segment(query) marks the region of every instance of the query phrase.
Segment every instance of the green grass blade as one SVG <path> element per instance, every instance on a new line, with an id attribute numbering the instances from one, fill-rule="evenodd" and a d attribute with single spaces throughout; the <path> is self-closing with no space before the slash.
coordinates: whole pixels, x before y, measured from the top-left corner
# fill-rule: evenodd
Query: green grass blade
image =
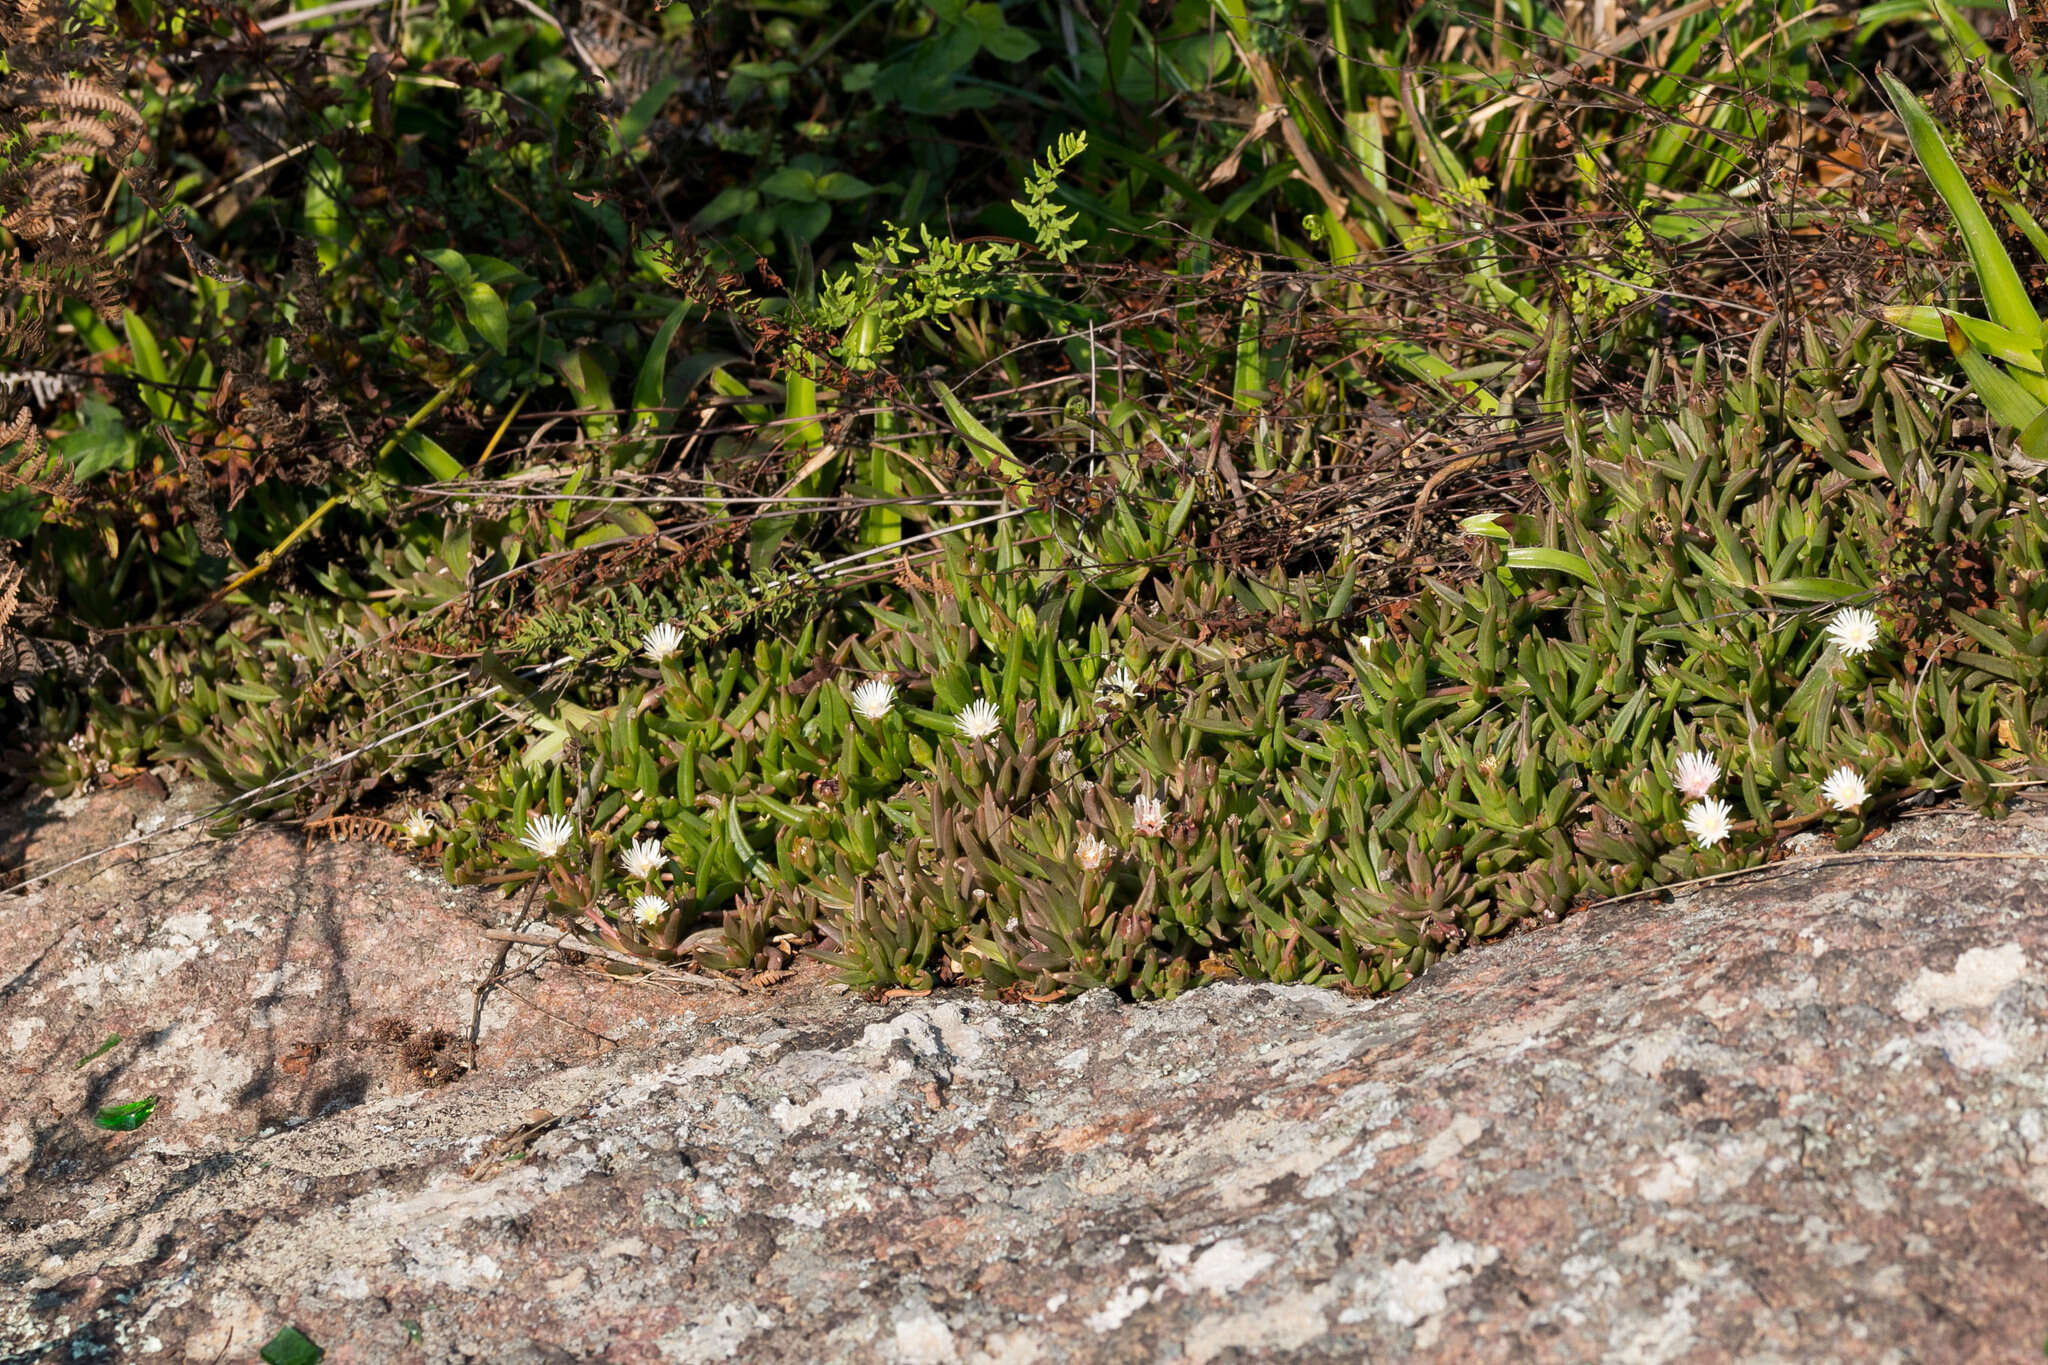
<path id="1" fill-rule="evenodd" d="M 1986 182 L 1985 191 L 2001 208 L 2026 237 L 2043 259 L 2048 261 L 2048 234 L 2037 220 L 2010 191 L 1994 183 Z"/>
<path id="2" fill-rule="evenodd" d="M 2001 423 L 2022 431 L 2027 430 L 2046 405 L 1971 346 L 1961 329 L 1952 320 L 1944 319 L 1949 325 L 1947 340 L 1953 353 L 1964 368 L 1976 393 L 1992 417 Z"/>
<path id="3" fill-rule="evenodd" d="M 951 421 L 978 454 L 993 456 L 1002 475 L 1015 483 L 1021 496 L 1029 497 L 1033 485 L 1023 465 L 1004 442 L 975 418 L 944 383 L 934 380 L 933 385 Z"/>
<path id="4" fill-rule="evenodd" d="M 1976 349 L 1999 360 L 2039 373 L 2043 372 L 2043 359 L 2038 345 L 2029 345 L 2024 337 L 1994 323 L 1940 307 L 1922 305 L 1918 306 L 1886 306 L 1877 311 L 1888 324 L 1926 340 L 1947 342 L 1945 320 L 1953 323 Z"/>
<path id="5" fill-rule="evenodd" d="M 1934 187 L 1956 219 L 1993 321 L 2039 344 L 2043 325 L 2009 256 L 1932 119 L 1920 101 L 1890 73 L 1880 70 L 1879 77 L 1905 124 L 1915 152 Z"/>

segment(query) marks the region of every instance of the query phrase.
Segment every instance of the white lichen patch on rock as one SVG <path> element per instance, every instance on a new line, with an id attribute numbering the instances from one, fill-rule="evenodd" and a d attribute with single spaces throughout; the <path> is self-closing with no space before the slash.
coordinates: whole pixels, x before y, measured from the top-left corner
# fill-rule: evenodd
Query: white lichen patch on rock
<path id="1" fill-rule="evenodd" d="M 1085 1324 L 1092 1331 L 1098 1334 L 1113 1332 L 1122 1326 L 1135 1313 L 1153 1301 L 1154 1289 L 1143 1285 L 1127 1285 L 1113 1293 L 1099 1309 L 1085 1317 Z"/>
<path id="2" fill-rule="evenodd" d="M 1770 1144 L 1762 1137 L 1753 1135 L 1709 1145 L 1689 1139 L 1673 1143 L 1637 1177 L 1636 1187 L 1639 1196 L 1660 1204 L 1688 1203 L 1698 1199 L 1719 1200 L 1744 1187 L 1772 1154 Z"/>
<path id="3" fill-rule="evenodd" d="M 703 1318 L 692 1320 L 662 1336 L 657 1344 L 663 1358 L 681 1365 L 708 1365 L 733 1359 L 748 1339 L 759 1332 L 772 1329 L 777 1322 L 774 1316 L 747 1303 L 727 1303 L 714 1308 Z"/>
<path id="4" fill-rule="evenodd" d="M 1499 1259 L 1500 1248 L 1473 1244 L 1442 1233 L 1435 1245 L 1418 1257 L 1398 1259 L 1381 1274 L 1369 1289 L 1374 1307 L 1389 1323 L 1410 1328 L 1448 1308 L 1450 1292 L 1471 1280 L 1475 1272 Z"/>
<path id="5" fill-rule="evenodd" d="M 1917 1022 L 1936 1012 L 1983 1008 L 1992 1004 L 2005 989 L 2026 978 L 2030 967 L 2023 946 L 2015 941 L 1993 948 L 1972 948 L 1960 954 L 1951 972 L 1924 970 L 1893 996 L 1893 1010 L 1908 1022 Z"/>
<path id="6" fill-rule="evenodd" d="M 1325 1285 L 1281 1295 L 1255 1306 L 1233 1313 L 1212 1314 L 1201 1318 L 1187 1335 L 1181 1359 L 1189 1365 L 1201 1365 L 1235 1351 L 1274 1352 L 1298 1351 L 1313 1345 L 1330 1330 L 1326 1309 L 1335 1296 L 1334 1288 Z"/>
<path id="7" fill-rule="evenodd" d="M 61 999 L 74 1006 L 97 1007 L 112 998 L 128 998 L 144 994 L 162 979 L 218 945 L 211 932 L 212 916 L 203 910 L 170 915 L 153 928 L 144 946 L 111 958 L 84 961 L 37 993 L 36 1000 Z"/>
<path id="8" fill-rule="evenodd" d="M 1477 1116 L 1461 1113 L 1453 1117 L 1447 1125 L 1427 1142 L 1416 1163 L 1417 1168 L 1425 1171 L 1432 1170 L 1457 1157 L 1483 1136 L 1489 1125 L 1486 1120 Z"/>
<path id="9" fill-rule="evenodd" d="M 927 1303 L 912 1303 L 899 1309 L 893 1321 L 893 1343 L 898 1359 L 905 1365 L 955 1365 L 959 1358 L 957 1345 L 952 1329 Z"/>
<path id="10" fill-rule="evenodd" d="M 980 1349 L 966 1357 L 965 1365 L 1039 1365 L 1049 1359 L 1040 1337 L 1025 1331 L 992 1333 Z"/>
<path id="11" fill-rule="evenodd" d="M 183 1120 L 231 1113 L 256 1075 L 256 1063 L 247 1052 L 217 1047 L 206 1042 L 217 1022 L 215 1010 L 203 1009 L 179 1021 L 170 1029 L 152 1040 L 143 1060 L 151 1069 L 170 1069 L 184 1081 L 171 1097 L 171 1114 Z"/>
<path id="12" fill-rule="evenodd" d="M 790 1205 L 783 1215 L 800 1226 L 819 1228 L 834 1219 L 856 1214 L 862 1215 L 875 1213 L 876 1203 L 869 1193 L 873 1183 L 858 1172 L 807 1167 L 790 1172 L 788 1179 L 790 1185 L 808 1197 Z M 901 1191 L 891 1191 L 899 1197 Z"/>
<path id="13" fill-rule="evenodd" d="M 871 1089 L 870 1083 L 859 1078 L 820 1087 L 815 1097 L 800 1104 L 785 1098 L 778 1101 L 771 1111 L 771 1115 L 784 1132 L 793 1134 L 822 1119 L 835 1116 L 849 1120 L 858 1118 Z M 894 1087 L 885 1083 L 879 1088 L 887 1090 Z"/>
<path id="14" fill-rule="evenodd" d="M 1167 1283 L 1184 1295 L 1206 1293 L 1219 1300 L 1236 1294 L 1276 1262 L 1274 1253 L 1252 1250 L 1239 1238 L 1226 1238 L 1204 1250 L 1182 1269 L 1172 1270 L 1167 1276 Z"/>

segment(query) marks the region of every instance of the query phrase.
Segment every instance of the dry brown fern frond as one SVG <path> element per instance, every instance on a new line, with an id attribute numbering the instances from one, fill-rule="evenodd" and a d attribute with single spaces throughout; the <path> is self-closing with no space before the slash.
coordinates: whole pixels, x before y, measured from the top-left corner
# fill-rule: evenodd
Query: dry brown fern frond
<path id="1" fill-rule="evenodd" d="M 53 311 L 59 297 L 75 297 L 88 302 L 102 319 L 112 323 L 122 318 L 121 281 L 116 265 L 94 246 L 85 243 L 57 242 L 45 244 L 34 261 L 25 260 L 16 252 L 0 252 L 0 287 L 17 291 L 23 303 L 38 306 L 44 314 Z M 42 321 L 31 316 L 23 316 L 19 322 Z"/>
<path id="2" fill-rule="evenodd" d="M 8 625 L 18 608 L 21 587 L 26 575 L 25 568 L 0 560 L 0 637 L 8 634 Z"/>
<path id="3" fill-rule="evenodd" d="M 103 156 L 118 163 L 145 140 L 143 116 L 126 99 L 93 79 L 66 77 L 21 80 L 3 94 L 10 113 L 26 112 L 13 118 L 13 160 L 0 187 L 12 207 L 0 221 L 19 238 L 32 243 L 60 238 L 96 242 L 99 234 L 90 166 Z"/>
<path id="4" fill-rule="evenodd" d="M 25 567 L 0 559 L 0 686 L 8 690 L 16 702 L 25 704 L 32 698 L 36 681 L 52 673 L 76 685 L 91 686 L 114 669 L 99 653 L 65 641 L 34 636 L 19 628 L 15 617 L 28 614 L 23 610 L 30 593 Z M 48 600 L 40 600 L 37 611 L 48 611 Z"/>
<path id="5" fill-rule="evenodd" d="M 90 686 L 113 669 L 104 658 L 67 641 L 42 638 L 16 632 L 0 632 L 0 683 L 8 686 L 15 701 L 25 704 L 32 697 L 35 683 L 46 674 L 54 674 L 75 685 Z"/>
<path id="6" fill-rule="evenodd" d="M 124 140 L 121 132 L 101 120 L 76 113 L 69 113 L 56 118 L 37 119 L 24 125 L 23 132 L 31 138 L 48 138 L 73 139 L 91 142 L 100 153 L 109 152 Z"/>
<path id="7" fill-rule="evenodd" d="M 11 51 L 56 45 L 64 41 L 67 22 L 71 16 L 69 7 L 60 0 L 7 0 L 0 8 L 0 38 Z"/>
<path id="8" fill-rule="evenodd" d="M 310 846 L 314 833 L 326 833 L 330 842 L 378 842 L 390 847 L 399 847 L 401 843 L 401 832 L 397 826 L 379 818 L 361 815 L 346 814 L 307 820 L 303 826 Z"/>
<path id="9" fill-rule="evenodd" d="M 28 407 L 24 405 L 16 408 L 10 419 L 0 425 L 0 451 L 18 443 L 21 448 L 12 459 L 0 454 L 0 489 L 28 488 L 47 496 L 64 497 L 73 493 L 76 487 L 70 464 L 63 459 L 54 457 Z"/>
<path id="10" fill-rule="evenodd" d="M 140 139 L 147 131 L 143 115 L 123 96 L 94 80 L 71 76 L 26 82 L 10 101 L 16 105 L 48 110 L 61 109 L 109 114 L 129 126 L 133 137 Z"/>
<path id="11" fill-rule="evenodd" d="M 0 302 L 0 357 L 23 357 L 40 354 L 48 335 L 47 309 L 33 303 L 24 308 L 18 301 Z"/>
<path id="12" fill-rule="evenodd" d="M 145 116 L 113 86 L 111 49 L 94 40 L 93 15 L 66 0 L 0 0 L 0 46 L 5 48 L 9 70 L 0 82 L 0 226 L 15 239 L 0 257 L 0 356 L 38 361 L 51 341 L 49 321 L 60 298 L 84 298 L 103 319 L 118 319 L 125 285 L 102 249 L 104 226 L 98 208 L 103 192 L 91 173 L 98 162 L 119 163 L 147 141 Z"/>
<path id="13" fill-rule="evenodd" d="M 16 409 L 8 421 L 0 424 L 0 449 L 19 442 L 24 448 L 12 465 L 17 468 L 40 457 L 44 447 L 42 432 L 35 423 L 28 407 L 24 405 Z M 6 611 L 0 609 L 0 625 L 4 625 L 7 615 Z"/>

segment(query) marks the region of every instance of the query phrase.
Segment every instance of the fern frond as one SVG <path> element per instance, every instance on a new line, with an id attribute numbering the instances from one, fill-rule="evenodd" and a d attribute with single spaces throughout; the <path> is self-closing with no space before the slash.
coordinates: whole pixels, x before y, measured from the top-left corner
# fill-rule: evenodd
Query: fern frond
<path id="1" fill-rule="evenodd" d="M 12 101 L 18 105 L 91 111 L 109 114 L 129 125 L 139 136 L 146 128 L 142 114 L 125 98 L 95 81 L 73 77 L 58 80 L 30 82 Z"/>

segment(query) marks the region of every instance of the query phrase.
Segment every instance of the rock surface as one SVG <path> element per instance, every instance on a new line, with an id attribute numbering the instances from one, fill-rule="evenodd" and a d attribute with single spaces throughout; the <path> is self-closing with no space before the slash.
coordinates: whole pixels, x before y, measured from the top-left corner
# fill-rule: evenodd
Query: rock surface
<path id="1" fill-rule="evenodd" d="M 270 828 L 216 844 L 181 834 L 0 901 L 0 1360 L 244 1360 L 289 1323 L 340 1362 L 872 1361 L 935 1365 L 1252 1360 L 1982 1362 L 2040 1359 L 2048 1320 L 2048 822 L 1942 814 L 1911 821 L 1844 859 L 1815 859 L 1675 898 L 1606 907 L 1444 964 L 1400 997 L 1374 1003 L 1311 989 L 1226 984 L 1139 1008 L 1100 992 L 1052 1009 L 943 996 L 869 1004 L 810 975 L 748 997 L 619 984 L 535 952 L 536 970 L 490 997 L 477 1072 L 461 1068 L 473 986 L 492 957 L 478 933 L 512 908 L 374 845 L 315 845 Z M 0 857 L 15 863 L 176 820 L 198 797 L 105 793 L 69 819 L 0 830 Z M 133 1134 L 95 1128 L 96 1108 L 155 1093 L 159 1109 Z"/>

